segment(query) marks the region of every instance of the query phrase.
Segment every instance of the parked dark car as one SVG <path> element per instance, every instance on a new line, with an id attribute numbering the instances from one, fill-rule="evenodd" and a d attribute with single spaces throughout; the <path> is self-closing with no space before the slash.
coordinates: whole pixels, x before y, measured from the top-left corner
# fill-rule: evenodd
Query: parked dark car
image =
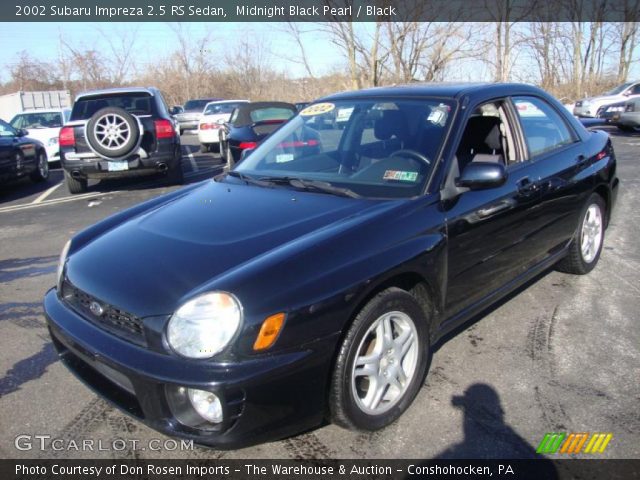
<path id="1" fill-rule="evenodd" d="M 127 87 L 93 91 L 81 94 L 75 100 L 69 121 L 60 131 L 59 143 L 61 154 L 61 161 L 68 190 L 73 194 L 87 191 L 88 179 L 99 179 L 138 176 L 164 172 L 171 183 L 183 183 L 180 139 L 171 116 L 159 90 L 152 88 Z"/>
<path id="2" fill-rule="evenodd" d="M 625 102 L 619 102 L 608 105 L 599 108 L 597 112 L 596 117 L 603 120 L 607 123 L 612 123 L 617 113 L 624 111 L 625 106 Z"/>
<path id="3" fill-rule="evenodd" d="M 550 267 L 576 274 L 588 274 L 597 264 L 618 189 L 615 153 L 606 132 L 586 130 L 558 101 L 536 87 L 514 84 L 449 84 L 382 88 L 332 95 L 302 110 L 225 175 L 166 194 L 106 219 L 73 237 L 62 252 L 57 287 L 47 293 L 43 304 L 53 341 L 63 362 L 89 386 L 134 417 L 160 431 L 212 446 L 230 448 L 283 437 L 318 426 L 326 419 L 350 429 L 375 430 L 390 424 L 408 408 L 423 384 L 434 342 Z M 353 109 L 343 125 L 319 132 L 317 150 L 300 140 L 318 116 L 331 115 L 338 109 Z"/>
<path id="4" fill-rule="evenodd" d="M 229 120 L 220 131 L 220 150 L 222 158 L 231 166 L 240 161 L 244 150 L 253 149 L 262 141 L 298 112 L 295 105 L 282 102 L 251 102 L 240 106 L 233 111 Z"/>
<path id="5" fill-rule="evenodd" d="M 49 166 L 44 145 L 40 142 L 34 139 L 27 137 L 27 131 L 23 129 L 16 129 L 6 122 L 0 119 L 0 181 L 2 183 L 20 178 L 27 175 L 35 182 L 45 181 L 49 176 Z"/>
<path id="6" fill-rule="evenodd" d="M 632 99 L 625 102 L 623 110 L 616 113 L 614 120 L 619 129 L 628 132 L 633 132 L 640 133 L 640 97 L 635 99 Z"/>
<path id="7" fill-rule="evenodd" d="M 210 102 L 224 100 L 221 98 L 211 98 L 189 99 L 184 105 L 182 112 L 173 111 L 175 117 L 179 124 L 179 134 L 182 135 L 187 130 L 197 130 L 199 121 L 206 105 Z"/>

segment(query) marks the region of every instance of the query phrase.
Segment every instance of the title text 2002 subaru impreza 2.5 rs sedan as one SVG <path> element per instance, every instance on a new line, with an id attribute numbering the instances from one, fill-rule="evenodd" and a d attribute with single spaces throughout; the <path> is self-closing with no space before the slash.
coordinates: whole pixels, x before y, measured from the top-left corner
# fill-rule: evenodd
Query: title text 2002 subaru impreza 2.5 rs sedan
<path id="1" fill-rule="evenodd" d="M 614 151 L 606 133 L 586 130 L 561 104 L 536 87 L 508 84 L 474 84 L 395 87 L 336 94 L 306 107 L 224 176 L 171 192 L 108 218 L 73 237 L 62 252 L 57 287 L 47 293 L 44 303 L 51 335 L 64 363 L 98 393 L 157 430 L 211 446 L 231 448 L 290 435 L 321 424 L 324 418 L 348 428 L 374 430 L 390 424 L 408 408 L 423 383 L 433 342 L 554 263 L 563 271 L 584 275 L 596 266 L 618 188 Z M 338 111 L 348 112 L 338 126 L 333 120 Z"/>

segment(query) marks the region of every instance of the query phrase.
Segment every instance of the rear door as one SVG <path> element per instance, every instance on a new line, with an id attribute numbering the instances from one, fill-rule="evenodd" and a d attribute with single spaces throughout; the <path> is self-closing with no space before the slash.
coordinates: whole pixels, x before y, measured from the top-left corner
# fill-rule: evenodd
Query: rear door
<path id="1" fill-rule="evenodd" d="M 527 266 L 532 266 L 562 249 L 576 230 L 582 202 L 591 188 L 589 181 L 585 178 L 579 180 L 589 163 L 589 155 L 583 142 L 560 112 L 543 98 L 531 96 L 512 97 L 522 136 L 527 149 L 527 174 L 532 190 L 540 199 L 527 220 L 531 226 L 531 236 L 527 239 L 530 255 Z"/>

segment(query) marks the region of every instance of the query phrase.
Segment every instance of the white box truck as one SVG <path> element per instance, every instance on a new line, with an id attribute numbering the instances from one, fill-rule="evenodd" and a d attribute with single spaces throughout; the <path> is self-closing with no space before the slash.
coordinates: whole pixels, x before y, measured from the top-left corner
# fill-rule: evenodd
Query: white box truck
<path id="1" fill-rule="evenodd" d="M 29 110 L 35 110 L 65 108 L 70 108 L 71 104 L 71 96 L 69 90 L 56 90 L 52 91 L 21 91 L 0 96 L 0 119 L 4 120 L 8 122 L 18 113 Z"/>

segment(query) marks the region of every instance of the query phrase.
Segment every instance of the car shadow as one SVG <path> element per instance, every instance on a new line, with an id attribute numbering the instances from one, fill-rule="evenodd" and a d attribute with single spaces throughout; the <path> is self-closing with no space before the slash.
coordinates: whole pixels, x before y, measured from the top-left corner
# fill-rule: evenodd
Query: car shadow
<path id="1" fill-rule="evenodd" d="M 40 194 L 59 183 L 63 180 L 63 173 L 62 169 L 58 167 L 54 169 L 51 164 L 50 177 L 45 182 L 33 182 L 28 176 L 2 184 L 0 186 L 0 204 L 17 201 L 31 196 L 35 196 Z"/>

